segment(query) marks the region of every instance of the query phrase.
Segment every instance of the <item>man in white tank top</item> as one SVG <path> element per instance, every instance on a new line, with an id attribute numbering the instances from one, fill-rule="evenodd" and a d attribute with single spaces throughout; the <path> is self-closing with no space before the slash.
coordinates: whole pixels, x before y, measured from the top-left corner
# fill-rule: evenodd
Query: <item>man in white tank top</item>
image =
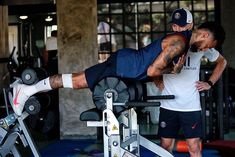
<path id="1" fill-rule="evenodd" d="M 175 99 L 169 100 L 165 100 L 161 101 L 159 123 L 159 129 L 158 134 L 161 139 L 161 146 L 166 149 L 170 152 L 172 152 L 175 140 L 177 138 L 180 128 L 182 128 L 188 145 L 189 151 L 191 157 L 201 157 L 201 153 L 200 148 L 202 133 L 202 129 L 200 97 L 199 92 L 205 90 L 209 90 L 216 82 L 220 77 L 226 66 L 226 61 L 223 57 L 218 51 L 213 48 L 206 50 L 206 52 L 193 52 L 189 51 L 185 57 L 186 61 L 183 68 L 179 74 L 163 74 L 163 86 L 162 95 L 175 95 Z M 209 61 L 217 63 L 212 74 L 206 82 L 199 81 L 199 76 L 201 59 L 204 55 Z M 172 15 L 172 20 L 177 17 L 174 11 Z M 180 27 L 175 30 L 173 26 L 174 31 L 181 31 Z M 183 27 L 183 25 L 180 26 Z"/>

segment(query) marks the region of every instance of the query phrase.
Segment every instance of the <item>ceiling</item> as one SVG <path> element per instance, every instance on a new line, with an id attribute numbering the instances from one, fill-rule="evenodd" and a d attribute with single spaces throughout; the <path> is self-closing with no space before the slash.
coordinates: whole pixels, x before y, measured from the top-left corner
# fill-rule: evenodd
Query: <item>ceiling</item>
<path id="1" fill-rule="evenodd" d="M 55 0 L 2 0 L 1 2 L 0 0 L 0 5 L 7 5 L 8 7 L 9 16 L 10 15 L 25 15 L 40 14 L 47 13 L 56 12 L 56 7 Z"/>

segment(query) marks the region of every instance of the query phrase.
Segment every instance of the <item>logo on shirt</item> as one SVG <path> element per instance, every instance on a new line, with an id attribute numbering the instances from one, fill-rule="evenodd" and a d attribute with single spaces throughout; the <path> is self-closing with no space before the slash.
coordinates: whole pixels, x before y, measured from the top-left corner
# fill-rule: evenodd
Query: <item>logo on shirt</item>
<path id="1" fill-rule="evenodd" d="M 166 122 L 162 121 L 160 124 L 161 128 L 165 128 L 166 126 Z"/>
<path id="2" fill-rule="evenodd" d="M 191 128 L 192 128 L 193 131 L 196 127 L 197 125 L 197 124 L 196 122 L 195 124 L 193 124 Z"/>
<path id="3" fill-rule="evenodd" d="M 181 14 L 177 12 L 176 14 L 175 12 L 175 17 L 174 15 L 175 19 L 179 20 L 177 19 L 180 19 L 181 15 Z"/>
<path id="4" fill-rule="evenodd" d="M 197 68 L 196 67 L 191 65 L 191 61 L 189 55 L 186 59 L 186 61 L 185 61 L 183 69 L 186 70 L 197 70 Z"/>

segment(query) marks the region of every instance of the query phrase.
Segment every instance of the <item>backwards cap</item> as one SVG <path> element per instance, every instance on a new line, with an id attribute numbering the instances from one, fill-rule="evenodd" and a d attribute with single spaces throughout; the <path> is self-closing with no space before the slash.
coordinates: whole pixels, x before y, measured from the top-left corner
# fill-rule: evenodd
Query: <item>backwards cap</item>
<path id="1" fill-rule="evenodd" d="M 183 8 L 179 9 L 174 10 L 174 12 L 172 14 L 171 19 L 171 23 L 172 23 L 176 24 L 180 26 L 184 26 L 193 22 L 193 18 L 191 12 L 189 10 Z"/>

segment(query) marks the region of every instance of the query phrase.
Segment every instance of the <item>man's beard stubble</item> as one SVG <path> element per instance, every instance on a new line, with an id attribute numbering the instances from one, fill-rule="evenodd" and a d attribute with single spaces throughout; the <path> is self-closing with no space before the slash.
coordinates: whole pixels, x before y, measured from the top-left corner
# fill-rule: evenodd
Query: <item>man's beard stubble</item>
<path id="1" fill-rule="evenodd" d="M 203 42 L 204 41 L 198 41 L 194 43 L 190 46 L 190 51 L 192 52 L 196 52 L 200 51 L 199 48 Z"/>

